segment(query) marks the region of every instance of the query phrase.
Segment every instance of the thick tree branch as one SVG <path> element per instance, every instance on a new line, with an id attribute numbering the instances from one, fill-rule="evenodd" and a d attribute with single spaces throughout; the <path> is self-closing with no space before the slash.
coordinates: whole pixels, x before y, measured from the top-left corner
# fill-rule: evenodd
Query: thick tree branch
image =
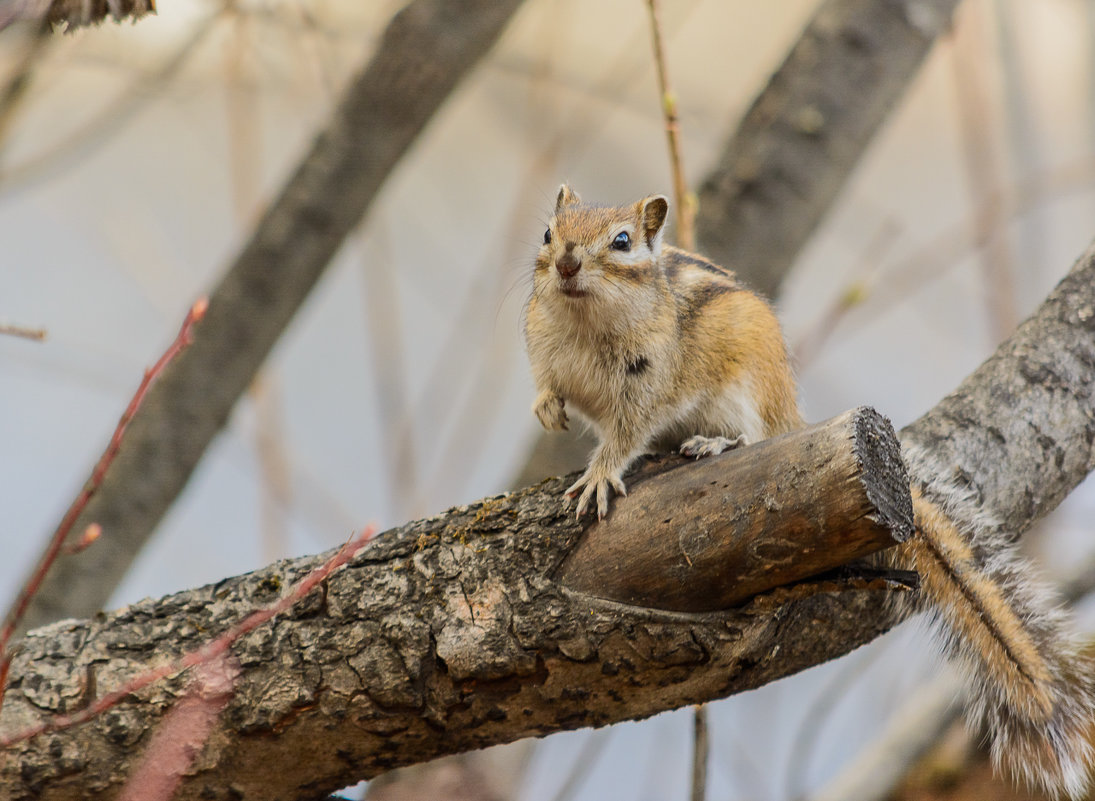
<path id="1" fill-rule="evenodd" d="M 338 787 L 393 767 L 541 732 L 628 719 L 750 687 L 816 661 L 820 655 L 799 645 L 807 628 L 842 624 L 830 618 L 833 600 L 846 594 L 866 606 L 895 583 L 875 570 L 844 571 L 778 589 L 733 611 L 691 615 L 663 609 L 712 608 L 747 573 L 754 593 L 886 547 L 911 532 L 912 508 L 895 435 L 887 422 L 871 410 L 858 410 L 807 430 L 695 464 L 679 459 L 655 463 L 638 479 L 631 528 L 595 522 L 589 534 L 605 531 L 642 549 L 648 521 L 689 517 L 672 557 L 660 561 L 674 589 L 639 606 L 617 603 L 618 587 L 635 587 L 626 573 L 652 575 L 641 562 L 623 566 L 600 559 L 597 548 L 574 548 L 584 531 L 562 500 L 558 480 L 509 496 L 494 498 L 385 533 L 291 617 L 240 639 L 232 650 L 240 666 L 235 695 L 215 730 L 194 777 L 184 784 L 179 798 L 209 798 L 228 786 L 247 797 L 287 799 Z M 316 564 L 311 556 L 208 587 L 137 605 L 100 621 L 59 623 L 28 636 L 15 662 L 2 724 L 8 736 L 50 709 L 70 712 L 97 694 L 222 630 L 248 606 L 261 605 Z M 106 797 L 124 783 L 147 738 L 184 685 L 147 686 L 88 725 L 15 744 L 0 772 L 0 795 L 78 798 Z M 849 617 L 844 647 L 862 641 L 865 632 Z M 680 487 L 692 476 L 687 509 L 681 509 Z M 739 497 L 723 485 L 728 478 L 747 486 Z M 95 725 L 119 716 L 125 724 Z M 707 557 L 718 552 L 724 569 Z"/>
<path id="2" fill-rule="evenodd" d="M 605 601 L 564 588 L 554 572 L 581 539 L 581 527 L 559 502 L 566 480 L 554 479 L 513 495 L 489 499 L 385 534 L 293 616 L 249 636 L 234 649 L 245 673 L 221 724 L 239 735 L 215 734 L 182 798 L 242 792 L 245 797 L 295 798 L 305 789 L 316 792 L 399 765 L 530 735 L 632 718 L 745 690 L 848 651 L 897 623 L 889 605 L 880 602 L 893 580 L 838 576 L 773 590 L 732 611 L 697 614 L 666 612 Z M 1026 324 L 954 393 L 903 432 L 915 482 L 964 480 L 985 518 L 1018 533 L 1058 503 L 1092 466 L 1095 419 L 1095 252 L 1091 248 Z M 59 623 L 30 635 L 16 661 L 2 728 L 14 731 L 53 711 L 71 709 L 158 658 L 192 648 L 314 567 L 320 558 L 291 560 L 211 587 L 142 603 L 95 621 Z M 159 685 L 81 730 L 32 741 L 11 752 L 0 770 L 0 792 L 14 799 L 94 797 L 140 744 L 142 734 L 176 697 L 182 683 Z M 272 764 L 292 772 L 268 787 Z"/>
<path id="3" fill-rule="evenodd" d="M 368 208 L 385 179 L 454 87 L 494 42 L 521 0 L 414 0 L 393 18 L 369 64 L 347 89 L 331 119 L 210 298 L 209 310 L 190 349 L 163 374 L 131 425 L 125 446 L 96 496 L 74 528 L 78 532 L 94 521 L 102 525 L 105 535 L 96 547 L 56 564 L 25 615 L 28 629 L 62 617 L 89 616 L 101 609 L 155 527 L 187 481 L 211 440 L 223 428 L 231 409 L 343 241 Z"/>
<path id="4" fill-rule="evenodd" d="M 932 410 L 902 430 L 901 439 L 913 480 L 923 483 L 956 482 L 964 486 L 985 520 L 991 517 L 997 528 L 1015 538 L 1051 511 L 1085 478 L 1095 465 L 1095 247 L 1091 247 L 1033 315 L 992 356 Z"/>
<path id="5" fill-rule="evenodd" d="M 875 133 L 912 79 L 937 36 L 946 29 L 958 0 L 825 0 L 763 92 L 757 97 L 699 192 L 697 235 L 704 254 L 737 272 L 749 285 L 773 298 L 784 274 L 834 200 Z"/>

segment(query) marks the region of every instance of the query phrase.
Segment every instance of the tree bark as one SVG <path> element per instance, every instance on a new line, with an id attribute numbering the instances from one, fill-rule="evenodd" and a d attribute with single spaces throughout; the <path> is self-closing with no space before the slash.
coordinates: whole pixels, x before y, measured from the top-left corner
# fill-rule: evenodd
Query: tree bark
<path id="1" fill-rule="evenodd" d="M 131 423 L 121 453 L 73 530 L 78 533 L 95 521 L 109 533 L 92 548 L 55 563 L 28 611 L 23 626 L 31 629 L 60 618 L 89 616 L 100 610 L 190 476 L 213 437 L 223 428 L 235 403 L 344 240 L 365 213 L 388 175 L 459 81 L 491 47 L 521 0 L 415 0 L 394 16 L 369 64 L 350 85 L 327 125 L 209 299 L 209 308 L 191 346 L 164 371 Z"/>
<path id="2" fill-rule="evenodd" d="M 232 648 L 241 670 L 234 696 L 177 799 L 293 799 L 325 792 L 395 767 L 535 734 L 634 718 L 756 686 L 825 658 L 826 639 L 806 634 L 818 627 L 839 629 L 844 651 L 873 635 L 854 616 L 832 616 L 845 605 L 869 610 L 890 587 L 908 587 L 911 578 L 861 567 L 778 588 L 735 609 L 706 614 L 687 614 L 603 599 L 612 593 L 614 565 L 588 565 L 595 552 L 575 550 L 586 528 L 560 496 L 567 481 L 556 479 L 517 493 L 488 499 L 386 532 L 283 619 L 242 639 Z M 867 554 L 895 541 L 878 535 L 884 524 L 900 539 L 911 531 L 911 502 L 893 431 L 877 413 L 863 409 L 784 439 L 695 464 L 678 457 L 655 466 L 643 480 L 644 508 L 656 519 L 678 512 L 681 474 L 748 476 L 759 486 L 772 470 L 785 472 L 779 497 L 722 505 L 722 519 L 709 512 L 709 525 L 735 533 L 744 507 L 800 534 L 811 572 L 840 564 L 848 553 Z M 2 719 L 4 733 L 16 732 L 51 711 L 71 713 L 99 693 L 215 636 L 325 561 L 326 556 L 283 561 L 258 572 L 156 601 L 145 601 L 94 621 L 58 623 L 29 634 L 15 660 Z M 103 798 L 119 791 L 152 731 L 186 687 L 184 676 L 173 680 L 142 690 L 89 724 L 15 745 L 0 768 L 0 795 L 7 798 Z M 847 520 L 858 546 L 852 550 L 815 548 L 818 536 L 841 541 L 832 519 L 803 520 L 804 505 L 819 500 L 797 449 L 812 452 L 807 462 L 836 463 L 828 506 L 862 513 Z M 689 578 L 691 606 L 718 595 L 727 577 L 698 566 Z M 769 587 L 797 560 L 784 547 L 773 559 Z M 575 591 L 568 580 L 591 575 L 590 567 L 602 575 L 593 593 Z M 789 467 L 757 458 L 757 451 L 779 451 Z M 771 525 L 754 538 L 758 548 L 770 547 Z M 631 540 L 646 534 L 641 526 L 615 532 Z M 572 570 L 556 575 L 568 556 Z M 847 478 L 866 469 L 881 474 Z"/>
<path id="3" fill-rule="evenodd" d="M 396 766 L 522 737 L 646 716 L 674 707 L 724 697 L 840 655 L 880 634 L 898 621 L 887 596 L 905 586 L 899 576 L 836 575 L 770 591 L 733 610 L 691 615 L 625 605 L 566 590 L 552 575 L 582 537 L 582 527 L 559 501 L 566 479 L 553 479 L 513 495 L 492 498 L 390 531 L 289 615 L 239 641 L 233 650 L 244 671 L 237 692 L 179 798 L 294 798 L 321 792 Z M 1095 462 L 1095 253 L 1092 247 L 1018 332 L 952 394 L 902 433 L 906 450 L 916 452 L 913 481 L 965 480 L 989 524 L 1020 532 L 1055 506 Z M 156 601 L 145 601 L 94 621 L 63 621 L 28 635 L 14 665 L 1 725 L 8 734 L 54 711 L 70 710 L 157 660 L 194 648 L 316 566 L 318 558 L 281 562 L 255 573 Z M 116 786 L 147 731 L 181 691 L 183 678 L 148 688 L 84 727 L 38 738 L 11 748 L 0 770 L 0 794 L 12 798 L 97 798 Z"/>

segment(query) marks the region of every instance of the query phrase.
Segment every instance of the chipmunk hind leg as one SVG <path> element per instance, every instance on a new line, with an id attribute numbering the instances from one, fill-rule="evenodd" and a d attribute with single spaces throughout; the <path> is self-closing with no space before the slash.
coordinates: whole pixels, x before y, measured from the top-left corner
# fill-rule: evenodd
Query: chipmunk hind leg
<path id="1" fill-rule="evenodd" d="M 747 376 L 722 389 L 720 393 L 703 404 L 681 426 L 687 438 L 682 441 L 679 448 L 680 454 L 697 458 L 716 455 L 728 450 L 745 446 L 766 438 L 767 432 L 761 409 L 761 400 L 754 391 L 754 382 Z"/>

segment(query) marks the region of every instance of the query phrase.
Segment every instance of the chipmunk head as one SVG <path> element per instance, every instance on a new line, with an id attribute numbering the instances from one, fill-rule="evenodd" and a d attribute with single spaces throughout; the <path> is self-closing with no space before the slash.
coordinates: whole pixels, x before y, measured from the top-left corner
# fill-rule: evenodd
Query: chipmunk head
<path id="1" fill-rule="evenodd" d="M 627 206 L 605 207 L 582 203 L 577 193 L 564 183 L 559 191 L 554 212 L 536 260 L 534 279 L 537 292 L 549 292 L 561 295 L 573 302 L 610 301 L 615 297 L 627 301 L 634 297 L 634 287 L 649 282 L 661 276 L 658 260 L 661 251 L 663 230 L 668 210 L 668 201 L 664 196 L 654 195 Z"/>

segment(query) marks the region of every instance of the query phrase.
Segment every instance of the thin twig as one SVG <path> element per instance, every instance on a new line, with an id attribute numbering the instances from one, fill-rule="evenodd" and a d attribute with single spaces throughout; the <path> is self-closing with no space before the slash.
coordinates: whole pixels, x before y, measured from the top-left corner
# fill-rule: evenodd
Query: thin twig
<path id="1" fill-rule="evenodd" d="M 39 154 L 30 156 L 20 163 L 0 169 L 0 193 L 8 194 L 46 176 L 61 172 L 74 161 L 88 154 L 110 140 L 110 136 L 161 94 L 155 90 L 171 79 L 188 63 L 190 55 L 214 28 L 222 15 L 222 10 L 217 10 L 197 24 L 189 37 L 152 73 L 135 81 L 125 92 L 102 108 L 95 116 L 63 139 Z"/>
<path id="2" fill-rule="evenodd" d="M 142 756 L 120 791 L 117 801 L 171 801 L 185 776 L 202 753 L 204 746 L 221 714 L 233 697 L 241 666 L 232 654 L 222 655 L 194 667 L 190 689 L 167 712 L 144 746 Z"/>
<path id="3" fill-rule="evenodd" d="M 665 123 L 676 210 L 676 239 L 679 246 L 686 250 L 695 250 L 694 226 L 695 205 L 687 191 L 680 142 L 680 127 L 676 97 L 669 84 L 667 63 L 664 50 L 659 0 L 648 0 L 655 66 Z M 693 728 L 694 734 L 691 779 L 691 801 L 704 801 L 706 794 L 707 765 L 709 749 L 707 712 L 704 705 L 698 704 L 693 707 Z"/>
<path id="4" fill-rule="evenodd" d="M 272 561 L 289 556 L 289 534 L 287 521 L 293 505 L 291 471 L 286 439 L 285 420 L 280 401 L 279 382 L 268 366 L 258 374 L 247 392 L 255 409 L 254 447 L 258 458 L 261 498 L 261 534 L 265 561 Z"/>
<path id="5" fill-rule="evenodd" d="M 670 87 L 663 43 L 659 0 L 647 0 L 650 13 L 654 56 L 663 112 L 665 121 L 676 208 L 676 237 L 678 245 L 687 250 L 694 250 L 694 229 L 695 205 L 687 190 L 680 144 L 680 129 L 676 96 Z"/>
<path id="6" fill-rule="evenodd" d="M 102 534 L 102 526 L 98 523 L 92 523 L 86 527 L 83 533 L 78 541 L 66 547 L 63 551 L 64 555 L 71 555 L 79 553 L 85 550 L 100 538 Z"/>
<path id="7" fill-rule="evenodd" d="M 885 651 L 878 647 L 856 652 L 859 656 L 854 662 L 835 672 L 833 676 L 823 684 L 811 702 L 798 727 L 790 749 L 786 772 L 785 797 L 796 799 L 806 798 L 806 778 L 816 747 L 825 739 L 820 735 L 824 724 L 839 703 L 861 687 L 864 674 L 876 664 Z"/>
<path id="8" fill-rule="evenodd" d="M 984 243 L 979 223 L 986 211 L 982 206 L 965 219 L 959 220 L 914 249 L 910 254 L 885 267 L 868 302 L 860 305 L 860 311 L 850 319 L 861 326 L 905 302 L 917 291 L 959 265 L 962 259 L 977 251 Z M 1089 192 L 1095 183 L 1095 161 L 1089 156 L 1056 168 L 1028 176 L 1011 187 L 999 187 L 986 198 L 986 203 L 999 204 L 998 223 L 1000 227 L 1042 204 L 1068 195 Z M 999 235 L 1000 231 L 990 232 L 990 236 Z"/>
<path id="9" fill-rule="evenodd" d="M 31 32 L 24 52 L 17 65 L 0 90 L 0 145 L 5 142 L 12 122 L 16 117 L 31 84 L 34 71 L 39 63 L 47 45 L 51 40 L 51 26 L 45 20 L 39 20 Z M 0 21 L 0 30 L 4 26 Z"/>
<path id="10" fill-rule="evenodd" d="M 34 341 L 42 342 L 47 338 L 47 331 L 44 329 L 35 329 L 9 324 L 0 324 L 0 335 L 4 335 L 13 336 Z"/>
<path id="11" fill-rule="evenodd" d="M 437 419 L 438 411 L 427 406 L 427 402 L 444 396 L 444 385 L 437 380 L 448 372 L 443 366 L 459 364 L 457 348 L 471 336 L 480 336 L 483 343 L 477 350 L 477 362 L 472 368 L 471 389 L 450 419 L 469 422 L 475 414 L 481 420 L 488 420 L 499 414 L 504 395 L 502 389 L 513 365 L 506 352 L 506 338 L 493 335 L 489 317 L 482 313 L 483 308 L 501 309 L 509 294 L 504 276 L 500 275 L 495 263 L 488 258 L 480 269 L 453 331 L 462 333 L 447 338 L 427 386 L 416 402 L 412 414 L 401 420 L 400 426 L 409 425 L 412 420 Z M 487 441 L 475 431 L 479 426 L 465 424 L 449 428 L 454 432 L 436 450 L 440 455 L 431 474 L 419 483 L 412 510 L 428 507 L 425 489 L 444 486 L 444 474 L 458 474 L 462 484 L 452 488 L 455 497 L 467 485 L 468 471 L 452 468 L 459 464 L 473 464 L 481 458 Z M 533 157 L 522 179 L 518 196 L 528 196 L 535 186 L 542 186 L 558 164 L 557 140 Z M 506 235 L 500 240 L 508 243 L 500 258 L 495 254 L 493 261 L 508 264 L 519 262 L 528 250 L 517 235 L 525 215 L 516 207 L 505 224 Z"/>
<path id="12" fill-rule="evenodd" d="M 126 697 L 163 678 L 201 664 L 205 664 L 224 655 L 232 644 L 240 638 L 288 609 L 306 596 L 337 569 L 345 564 L 370 542 L 376 531 L 375 526 L 369 526 L 358 536 L 350 540 L 322 565 L 309 573 L 296 583 L 288 594 L 276 602 L 262 609 L 254 611 L 240 622 L 203 646 L 136 677 L 121 687 L 105 695 L 78 712 L 53 716 L 33 726 L 6 737 L 0 737 L 0 750 L 45 733 L 56 732 L 88 721 L 112 707 Z"/>
<path id="13" fill-rule="evenodd" d="M 153 381 L 174 358 L 193 341 L 193 327 L 204 315 L 209 302 L 201 297 L 190 309 L 175 339 L 153 367 L 147 369 L 137 390 L 118 423 L 110 440 L 83 489 L 72 503 L 51 537 L 49 546 L 31 576 L 23 586 L 0 631 L 0 706 L 2 706 L 11 657 L 8 651 L 8 645 L 31 600 L 39 588 L 46 574 L 62 552 L 67 536 L 78 517 L 98 489 L 108 469 L 118 454 L 123 436 L 131 420 L 143 401 Z M 81 541 L 88 540 L 93 528 L 89 526 Z M 90 539 L 83 547 L 98 538 L 98 534 L 91 534 Z"/>
<path id="14" fill-rule="evenodd" d="M 706 793 L 708 766 L 709 743 L 708 711 L 706 705 L 698 704 L 693 707 L 693 754 L 691 778 L 691 801 L 704 801 Z"/>
<path id="15" fill-rule="evenodd" d="M 571 764 L 570 769 L 562 784 L 552 797 L 551 801 L 570 801 L 582 784 L 588 777 L 592 769 L 608 742 L 611 732 L 608 728 L 594 730 L 584 744 L 582 750 Z"/>

